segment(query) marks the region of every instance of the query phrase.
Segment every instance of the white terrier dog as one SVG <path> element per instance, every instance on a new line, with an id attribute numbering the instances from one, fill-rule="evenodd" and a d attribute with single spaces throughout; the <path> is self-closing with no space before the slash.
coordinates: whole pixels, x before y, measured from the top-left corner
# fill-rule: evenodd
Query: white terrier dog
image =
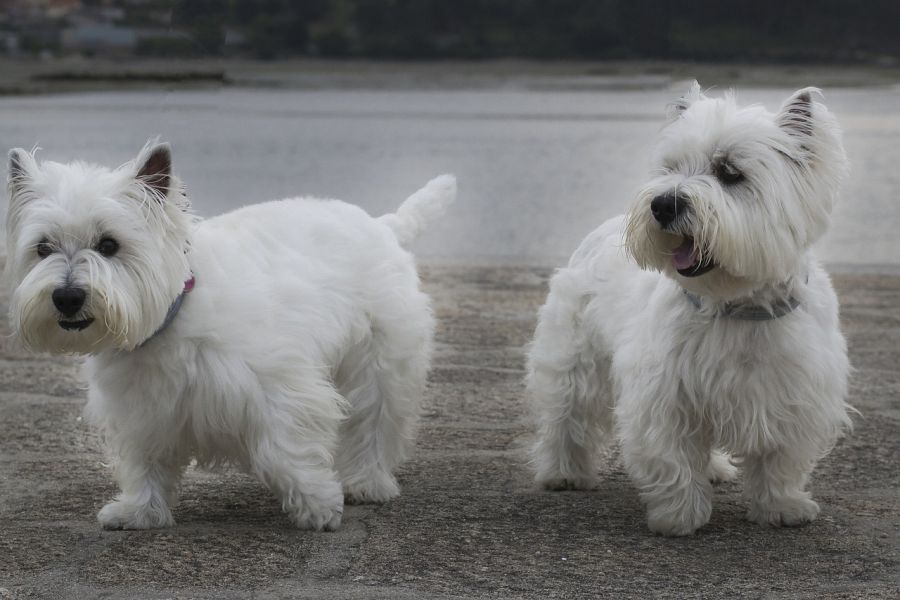
<path id="1" fill-rule="evenodd" d="M 665 535 L 688 535 L 709 521 L 711 510 L 711 480 L 729 479 L 736 473 L 724 451 L 742 459 L 750 521 L 777 526 L 795 526 L 815 519 L 819 509 L 805 489 L 813 467 L 850 424 L 846 398 L 849 366 L 845 341 L 838 326 L 838 302 L 827 274 L 813 256 L 810 247 L 825 233 L 847 166 L 838 125 L 825 106 L 812 100 L 818 89 L 798 90 L 775 115 L 758 106 L 738 107 L 730 94 L 722 99 L 706 98 L 695 83 L 690 93 L 672 106 L 653 159 L 653 175 L 624 216 L 606 222 L 586 238 L 567 265 L 553 277 L 530 351 L 528 385 L 538 424 L 538 440 L 532 455 L 538 481 L 550 489 L 585 489 L 594 485 L 594 453 L 616 430 L 625 465 L 647 506 L 649 529 Z"/>
<path id="2" fill-rule="evenodd" d="M 299 198 L 251 206 L 201 222 L 192 216 L 180 181 L 172 175 L 169 146 L 149 143 L 134 161 L 114 170 L 82 163 L 39 163 L 21 148 L 10 152 L 7 269 L 14 288 L 10 309 L 11 325 L 26 345 L 34 350 L 90 355 L 85 366 L 90 384 L 87 413 L 102 428 L 117 463 L 116 475 L 122 493 L 97 515 L 104 528 L 141 529 L 174 525 L 170 510 L 182 471 L 193 457 L 201 466 L 233 462 L 245 467 L 271 489 L 297 527 L 329 531 L 339 526 L 345 502 L 384 502 L 400 493 L 392 472 L 408 452 L 429 364 L 434 323 L 428 298 L 420 289 L 413 257 L 403 248 L 454 199 L 457 188 L 453 176 L 438 177 L 413 195 L 394 214 L 374 219 L 357 207 L 337 201 Z"/>

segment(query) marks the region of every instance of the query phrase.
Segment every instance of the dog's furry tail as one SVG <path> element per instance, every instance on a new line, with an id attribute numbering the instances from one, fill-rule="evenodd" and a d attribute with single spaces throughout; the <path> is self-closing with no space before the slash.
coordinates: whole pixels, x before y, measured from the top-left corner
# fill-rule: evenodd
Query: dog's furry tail
<path id="1" fill-rule="evenodd" d="M 452 175 L 445 174 L 434 178 L 404 201 L 395 213 L 384 215 L 378 219 L 393 230 L 401 246 L 407 246 L 419 236 L 429 223 L 438 219 L 455 200 L 457 192 L 456 178 Z"/>

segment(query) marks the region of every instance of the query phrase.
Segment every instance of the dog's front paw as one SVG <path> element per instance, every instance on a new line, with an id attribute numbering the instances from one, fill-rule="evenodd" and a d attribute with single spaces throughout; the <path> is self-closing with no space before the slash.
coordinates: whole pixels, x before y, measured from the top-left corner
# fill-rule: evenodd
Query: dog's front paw
<path id="1" fill-rule="evenodd" d="M 701 527 L 709 521 L 709 516 L 700 514 L 679 515 L 663 514 L 656 514 L 650 512 L 647 519 L 648 527 L 651 531 L 657 534 L 669 537 L 679 537 L 692 535 Z"/>
<path id="2" fill-rule="evenodd" d="M 341 505 L 332 507 L 321 507 L 313 509 L 306 507 L 290 513 L 289 517 L 296 527 L 307 530 L 318 531 L 333 531 L 337 530 L 341 523 L 343 511 L 343 502 Z"/>
<path id="3" fill-rule="evenodd" d="M 344 497 L 337 482 L 333 483 L 334 490 L 330 490 L 327 494 L 316 496 L 308 494 L 303 495 L 300 503 L 287 508 L 289 518 L 297 528 L 316 531 L 334 531 L 340 526 L 344 507 Z"/>
<path id="4" fill-rule="evenodd" d="M 176 523 L 168 507 L 159 501 L 142 504 L 138 504 L 121 499 L 117 499 L 107 504 L 100 510 L 97 517 L 99 522 L 104 529 L 114 530 L 123 529 L 145 529 L 171 527 Z"/>
<path id="5" fill-rule="evenodd" d="M 708 523 L 712 510 L 710 498 L 699 489 L 690 494 L 680 498 L 667 498 L 664 503 L 648 505 L 647 518 L 648 528 L 653 532 L 665 536 L 676 537 L 692 535 L 696 530 Z"/>
<path id="6" fill-rule="evenodd" d="M 814 520 L 820 511 L 818 504 L 808 497 L 798 496 L 797 497 L 781 498 L 774 502 L 763 505 L 754 503 L 748 512 L 747 519 L 764 526 L 785 527 L 795 527 L 804 525 Z"/>

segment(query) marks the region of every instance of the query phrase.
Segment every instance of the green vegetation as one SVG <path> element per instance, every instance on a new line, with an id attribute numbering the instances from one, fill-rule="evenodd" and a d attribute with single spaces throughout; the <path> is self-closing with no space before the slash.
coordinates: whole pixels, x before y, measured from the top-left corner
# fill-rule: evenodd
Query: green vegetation
<path id="1" fill-rule="evenodd" d="M 869 61 L 900 57 L 900 3 L 895 0 L 753 0 L 393 0 L 234 0 L 211 3 L 220 6 L 222 24 L 246 36 L 242 51 L 264 58 L 300 55 L 415 59 L 516 57 L 548 59 L 694 59 L 714 61 Z M 182 0 L 176 13 L 176 27 L 179 19 L 194 28 L 193 15 L 207 12 L 211 0 Z"/>
<path id="2" fill-rule="evenodd" d="M 579 0 L 120 0 L 120 17 L 91 17 L 111 4 L 97 0 L 81 0 L 81 20 L 112 18 L 106 23 L 139 31 L 137 46 L 119 51 L 144 56 L 245 56 L 268 59 L 302 56 L 391 59 L 489 59 L 494 58 L 692 60 L 715 62 L 830 62 L 895 64 L 900 58 L 900 0 Z M 69 17 L 49 17 L 43 28 L 27 22 L 20 30 L 22 51 L 58 50 L 57 32 L 77 22 Z"/>

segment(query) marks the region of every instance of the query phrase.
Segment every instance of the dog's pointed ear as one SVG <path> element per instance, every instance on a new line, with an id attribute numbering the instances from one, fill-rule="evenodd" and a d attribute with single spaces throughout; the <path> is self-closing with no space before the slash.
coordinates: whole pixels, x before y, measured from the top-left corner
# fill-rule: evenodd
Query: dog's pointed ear
<path id="1" fill-rule="evenodd" d="M 776 120 L 779 127 L 791 134 L 800 137 L 807 137 L 812 136 L 814 128 L 814 95 L 821 95 L 819 88 L 809 87 L 797 91 L 788 98 L 783 104 Z"/>
<path id="2" fill-rule="evenodd" d="M 168 196 L 171 184 L 171 149 L 168 143 L 158 143 L 148 142 L 135 161 L 136 178 L 148 188 L 158 199 L 163 200 Z"/>
<path id="3" fill-rule="evenodd" d="M 679 98 L 668 105 L 666 113 L 668 120 L 673 121 L 677 119 L 696 101 L 704 98 L 700 84 L 697 80 L 693 80 L 688 91 Z"/>
<path id="4" fill-rule="evenodd" d="M 33 179 L 37 166 L 32 154 L 21 148 L 15 148 L 9 151 L 8 158 L 9 162 L 8 171 L 8 187 L 11 198 L 20 195 L 26 188 Z"/>

